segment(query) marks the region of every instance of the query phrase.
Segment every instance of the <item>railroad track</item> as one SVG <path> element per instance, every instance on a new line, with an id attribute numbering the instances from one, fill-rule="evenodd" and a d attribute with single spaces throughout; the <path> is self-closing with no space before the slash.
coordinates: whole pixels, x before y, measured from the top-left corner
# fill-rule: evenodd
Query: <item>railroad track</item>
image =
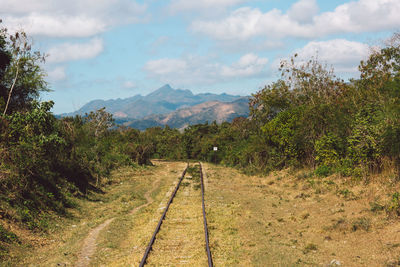
<path id="1" fill-rule="evenodd" d="M 152 250 L 158 234 L 159 234 L 162 225 L 166 217 L 168 211 L 178 191 L 182 186 L 182 182 L 185 178 L 189 167 L 189 164 L 188 164 L 182 174 L 168 202 L 152 236 L 148 245 L 146 248 L 145 252 L 139 266 L 141 267 L 145 265 Z M 213 266 L 212 256 L 209 245 L 208 229 L 206 217 L 205 206 L 204 193 L 205 195 L 203 171 L 202 165 L 199 161 L 199 169 L 200 183 L 201 193 L 202 211 L 202 215 L 204 228 L 204 243 L 205 251 L 207 255 L 208 262 L 208 266 Z M 186 186 L 191 183 L 187 183 L 183 185 Z"/>

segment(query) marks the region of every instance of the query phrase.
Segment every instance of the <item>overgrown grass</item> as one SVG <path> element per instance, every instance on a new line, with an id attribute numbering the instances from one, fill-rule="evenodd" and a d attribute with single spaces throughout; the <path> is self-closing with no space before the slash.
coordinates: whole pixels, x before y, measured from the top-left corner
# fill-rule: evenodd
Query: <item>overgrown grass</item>
<path id="1" fill-rule="evenodd" d="M 81 247 L 83 239 L 85 238 L 89 231 L 109 218 L 125 215 L 135 207 L 145 202 L 143 195 L 149 189 L 152 179 L 145 179 L 151 175 L 152 170 L 145 167 L 135 168 L 126 167 L 114 172 L 102 191 L 94 192 L 90 192 L 84 197 L 75 197 L 68 200 L 74 203 L 74 208 L 67 208 L 66 216 L 60 217 L 55 214 L 47 218 L 46 232 L 27 231 L 20 227 L 15 234 L 22 233 L 24 237 L 23 239 L 16 237 L 20 240 L 21 245 L 12 244 L 6 246 L 7 252 L 4 257 L 2 264 L 13 266 L 17 262 L 22 265 L 34 265 L 55 266 L 59 264 L 73 265 Z M 43 244 L 39 246 L 36 244 Z"/>

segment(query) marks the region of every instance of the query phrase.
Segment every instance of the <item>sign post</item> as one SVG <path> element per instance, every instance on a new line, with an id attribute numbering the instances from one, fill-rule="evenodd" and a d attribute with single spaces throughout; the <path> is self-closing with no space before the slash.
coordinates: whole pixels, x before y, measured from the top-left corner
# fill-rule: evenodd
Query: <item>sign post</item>
<path id="1" fill-rule="evenodd" d="M 218 151 L 218 147 L 214 146 L 213 148 L 214 154 L 214 164 L 216 164 L 216 152 Z"/>

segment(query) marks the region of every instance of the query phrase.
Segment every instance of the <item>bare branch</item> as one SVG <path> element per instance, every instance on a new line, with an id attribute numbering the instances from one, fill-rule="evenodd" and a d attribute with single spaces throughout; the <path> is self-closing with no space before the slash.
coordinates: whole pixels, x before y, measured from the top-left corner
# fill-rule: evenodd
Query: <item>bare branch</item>
<path id="1" fill-rule="evenodd" d="M 20 59 L 18 59 L 16 65 L 16 74 L 9 92 L 7 102 L 5 108 L 3 112 L 3 117 L 5 116 L 7 111 L 12 94 L 14 87 L 16 83 L 17 77 L 18 79 L 19 69 L 19 63 Z"/>

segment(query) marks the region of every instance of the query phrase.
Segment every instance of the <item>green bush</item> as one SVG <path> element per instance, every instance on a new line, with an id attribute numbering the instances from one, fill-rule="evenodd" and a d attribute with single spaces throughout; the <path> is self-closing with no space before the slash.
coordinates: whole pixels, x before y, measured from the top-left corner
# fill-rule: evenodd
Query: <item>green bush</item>
<path id="1" fill-rule="evenodd" d="M 332 174 L 332 168 L 329 166 L 323 165 L 318 166 L 315 170 L 315 174 L 320 177 L 326 177 Z"/>
<path id="2" fill-rule="evenodd" d="M 0 224 L 0 241 L 3 242 L 10 243 L 15 242 L 19 242 L 17 235 L 7 230 Z"/>
<path id="3" fill-rule="evenodd" d="M 340 160 L 340 140 L 335 134 L 329 133 L 325 135 L 324 135 L 319 139 L 315 142 L 315 149 L 316 155 L 315 157 L 317 164 L 334 167 L 335 166 L 337 166 Z"/>
<path id="4" fill-rule="evenodd" d="M 395 192 L 392 196 L 391 200 L 390 201 L 386 206 L 386 210 L 390 215 L 399 216 L 400 216 L 400 194 L 399 192 Z"/>
<path id="5" fill-rule="evenodd" d="M 377 159 L 380 154 L 379 147 L 380 149 L 379 142 L 381 135 L 379 126 L 376 121 L 377 119 L 377 113 L 376 108 L 371 107 L 367 107 L 356 114 L 355 121 L 353 126 L 352 133 L 348 138 L 347 142 L 349 143 L 348 150 L 349 157 L 354 164 L 366 164 L 364 165 L 373 164 Z"/>

